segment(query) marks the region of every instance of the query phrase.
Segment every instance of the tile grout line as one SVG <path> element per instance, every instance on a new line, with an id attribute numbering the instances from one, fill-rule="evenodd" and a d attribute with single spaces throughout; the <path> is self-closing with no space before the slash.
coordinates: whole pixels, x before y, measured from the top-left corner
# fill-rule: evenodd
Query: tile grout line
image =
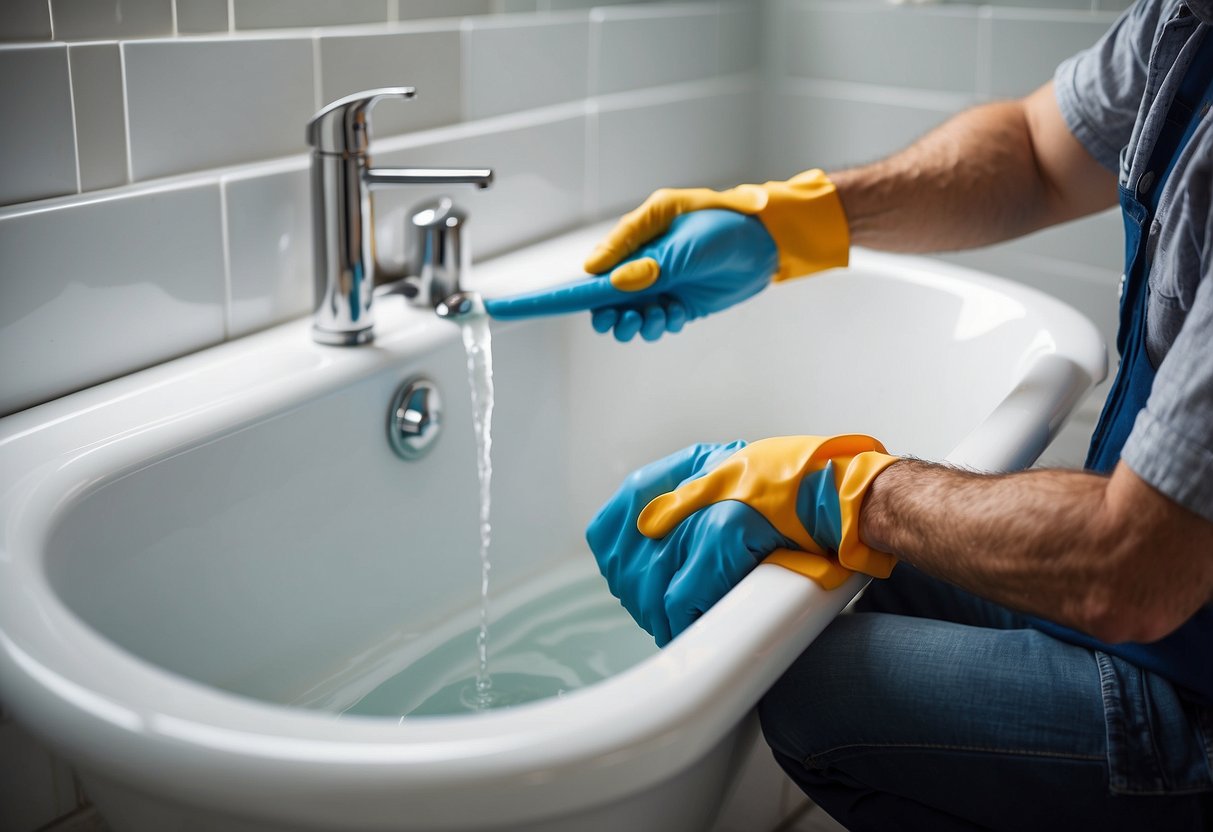
<path id="1" fill-rule="evenodd" d="M 123 106 L 123 123 L 125 134 L 126 173 L 127 185 L 134 182 L 133 170 L 132 135 L 130 120 L 129 90 L 126 55 L 126 43 L 119 42 L 120 69 Z"/>
<path id="2" fill-rule="evenodd" d="M 76 107 L 76 95 L 74 79 L 72 70 L 71 51 L 71 46 L 65 44 L 63 52 L 67 68 L 69 95 L 69 106 L 71 117 L 73 140 L 73 152 L 75 167 L 76 193 L 82 193 L 82 178 L 80 157 L 81 153 Z"/>
<path id="3" fill-rule="evenodd" d="M 221 243 L 222 251 L 224 290 L 224 332 L 223 341 L 228 341 L 232 339 L 233 324 L 233 297 L 231 251 L 229 225 L 227 177 L 221 177 L 218 182 L 220 201 Z"/>

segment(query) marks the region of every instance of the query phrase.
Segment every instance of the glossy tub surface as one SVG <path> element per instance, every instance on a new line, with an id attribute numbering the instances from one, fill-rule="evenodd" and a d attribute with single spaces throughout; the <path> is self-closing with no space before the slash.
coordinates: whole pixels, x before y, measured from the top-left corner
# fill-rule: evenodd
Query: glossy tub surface
<path id="1" fill-rule="evenodd" d="M 672 645 L 624 673 L 566 696 L 490 714 L 410 720 L 346 719 L 287 704 L 385 641 L 426 633 L 477 603 L 475 463 L 463 353 L 456 326 L 388 297 L 379 301 L 378 339 L 370 348 L 332 348 L 310 343 L 307 321 L 291 323 L 34 408 L 0 421 L 0 698 L 15 717 L 80 769 L 86 789 L 115 829 L 374 830 L 705 828 L 734 767 L 751 710 L 762 693 L 863 585 L 858 577 L 831 594 L 776 566 L 762 566 Z M 1104 348 L 1092 324 L 1066 306 L 1022 286 L 937 262 L 859 252 L 851 269 L 774 287 L 747 304 L 655 344 L 619 344 L 591 333 L 586 316 L 494 327 L 497 400 L 494 428 L 494 593 L 517 591 L 572 562 L 588 559 L 581 532 L 595 509 L 633 468 L 693 442 L 799 433 L 866 432 L 881 438 L 893 451 L 994 471 L 1031 465 L 1078 400 L 1105 372 Z M 446 431 L 425 459 L 406 463 L 393 455 L 384 436 L 388 404 L 401 382 L 421 373 L 437 381 L 446 400 Z M 590 228 L 481 265 L 476 279 L 487 293 L 529 288 L 577 263 L 600 231 Z"/>

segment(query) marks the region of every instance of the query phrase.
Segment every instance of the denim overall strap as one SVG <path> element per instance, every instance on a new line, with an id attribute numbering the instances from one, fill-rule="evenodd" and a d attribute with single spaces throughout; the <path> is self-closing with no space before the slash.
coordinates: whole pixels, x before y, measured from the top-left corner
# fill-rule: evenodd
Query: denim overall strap
<path id="1" fill-rule="evenodd" d="M 1199 106 L 1213 88 L 1213 38 L 1206 37 L 1189 67 L 1151 156 L 1147 174 L 1142 176 L 1134 189 L 1122 184 L 1119 189 L 1126 243 L 1117 346 L 1121 356 L 1120 366 L 1091 441 L 1085 468 L 1109 474 L 1115 467 L 1139 413 L 1146 406 L 1156 373 L 1146 349 L 1146 323 L 1152 248 L 1148 245 L 1149 231 L 1163 190 L 1176 161 L 1191 137 L 1202 115 Z"/>

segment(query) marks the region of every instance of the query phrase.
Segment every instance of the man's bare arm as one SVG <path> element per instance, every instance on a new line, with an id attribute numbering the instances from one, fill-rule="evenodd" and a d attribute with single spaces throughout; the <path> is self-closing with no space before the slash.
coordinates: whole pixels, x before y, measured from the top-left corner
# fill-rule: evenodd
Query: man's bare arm
<path id="1" fill-rule="evenodd" d="M 1152 488 L 1121 462 L 1111 477 L 1075 471 L 1035 470 L 1005 475 L 978 475 L 910 459 L 893 464 L 875 480 L 862 506 L 861 538 L 872 547 L 893 553 L 922 570 L 1003 605 L 1053 620 L 1109 642 L 1155 640 L 1173 631 L 1213 597 L 1213 523 L 1185 509 Z"/>
<path id="2" fill-rule="evenodd" d="M 1022 100 L 989 104 L 961 113 L 887 161 L 831 174 L 848 219 L 854 244 L 890 251 L 924 252 L 963 249 L 995 243 L 1110 207 L 1116 203 L 1116 178 L 1094 160 L 1071 134 L 1062 117 L 1050 82 Z"/>

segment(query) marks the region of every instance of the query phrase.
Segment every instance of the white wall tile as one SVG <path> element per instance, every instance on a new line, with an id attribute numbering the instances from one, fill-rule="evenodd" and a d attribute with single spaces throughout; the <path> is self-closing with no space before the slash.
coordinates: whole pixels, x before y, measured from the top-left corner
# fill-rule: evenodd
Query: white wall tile
<path id="1" fill-rule="evenodd" d="M 396 15 L 398 20 L 405 20 L 427 18 L 454 17 L 491 14 L 496 10 L 494 0 L 394 0 L 397 5 Z M 529 10 L 534 10 L 535 6 L 533 1 Z"/>
<path id="2" fill-rule="evenodd" d="M 438 194 L 448 195 L 470 214 L 467 231 L 474 257 L 479 260 L 584 224 L 583 187 L 585 172 L 585 118 L 581 113 L 522 127 L 482 122 L 486 129 L 453 128 L 389 143 L 375 154 L 375 164 L 390 166 L 425 166 L 492 167 L 496 174 L 493 186 L 481 192 L 464 185 L 447 188 L 417 187 L 378 189 L 375 194 L 377 243 L 380 260 L 398 266 L 403 263 L 403 231 L 411 207 Z"/>
<path id="3" fill-rule="evenodd" d="M 178 32 L 182 34 L 191 34 L 229 31 L 229 12 L 227 0 L 175 0 Z"/>
<path id="4" fill-rule="evenodd" d="M 55 758 L 14 722 L 0 723 L 0 829 L 16 832 L 31 832 L 76 808 L 75 789 L 70 772 L 64 764 Z"/>
<path id="5" fill-rule="evenodd" d="M 719 21 L 719 73 L 726 74 L 748 71 L 760 66 L 762 54 L 759 9 L 757 4 L 745 3 L 722 6 Z"/>
<path id="6" fill-rule="evenodd" d="M 169 35 L 173 34 L 173 0 L 54 0 L 50 0 L 55 38 L 62 40 L 110 39 Z"/>
<path id="7" fill-rule="evenodd" d="M 68 198 L 36 208 L 0 210 L 0 275 L 36 274 L 38 279 L 0 281 L 0 414 L 10 412 L 219 341 L 223 338 L 224 285 L 218 184 L 206 183 L 137 190 L 103 198 Z"/>
<path id="8" fill-rule="evenodd" d="M 1010 246 L 1017 252 L 1089 266 L 1118 276 L 1123 269 L 1124 243 L 1124 227 L 1120 209 L 1111 209 L 1096 215 L 1040 231 L 1014 242 Z"/>
<path id="9" fill-rule="evenodd" d="M 187 39 L 127 42 L 122 44 L 127 82 L 132 176 L 136 180 L 283 155 L 305 149 L 304 128 L 314 111 L 311 37 L 293 37 Z"/>
<path id="10" fill-rule="evenodd" d="M 974 7 L 926 7 L 818 2 L 795 7 L 786 14 L 782 31 L 788 74 L 814 78 L 969 93 L 976 92 L 978 77 L 978 15 Z"/>
<path id="11" fill-rule="evenodd" d="M 815 167 L 834 170 L 878 160 L 904 147 L 950 116 L 951 109 L 902 105 L 815 94 L 786 92 L 772 95 L 768 101 L 763 158 L 763 177 L 784 179 L 802 170 Z"/>
<path id="12" fill-rule="evenodd" d="M 0 121 L 0 205 L 77 192 L 77 176 L 67 49 L 63 43 L 0 46 L 0 112 L 11 114 Z"/>
<path id="13" fill-rule="evenodd" d="M 658 187 L 718 186 L 731 185 L 748 178 L 753 169 L 752 156 L 755 149 L 749 127 L 756 122 L 757 97 L 748 91 L 734 91 L 630 107 L 613 103 L 598 114 L 597 216 L 607 216 L 632 208 Z"/>
<path id="14" fill-rule="evenodd" d="M 465 118 L 474 119 L 582 98 L 588 94 L 588 70 L 589 26 L 588 17 L 571 20 L 563 17 L 557 20 L 511 17 L 468 21 L 463 34 Z"/>
<path id="15" fill-rule="evenodd" d="M 74 44 L 69 46 L 69 59 L 71 68 L 81 189 L 85 191 L 121 185 L 127 181 L 127 152 L 123 84 L 120 53 L 117 42 Z"/>
<path id="16" fill-rule="evenodd" d="M 277 166 L 269 170 L 254 169 L 223 177 L 228 236 L 230 300 L 227 337 L 236 337 L 307 313 L 312 307 L 312 284 L 313 262 L 309 167 L 305 161 L 287 167 Z"/>
<path id="17" fill-rule="evenodd" d="M 234 18 L 234 28 L 239 30 L 379 23 L 387 22 L 390 0 L 343 0 L 336 2 L 329 0 L 231 0 L 231 7 Z"/>
<path id="18" fill-rule="evenodd" d="M 5 0 L 0 6 L 0 43 L 27 40 L 47 40 L 52 37 L 51 18 L 47 0 Z"/>
<path id="19" fill-rule="evenodd" d="M 407 85 L 417 87 L 417 97 L 409 101 L 384 101 L 376 105 L 372 118 L 374 135 L 385 136 L 458 122 L 462 113 L 460 34 L 457 24 L 429 25 L 412 23 L 408 31 L 386 33 L 369 30 L 352 33 L 325 32 L 320 36 L 321 105 L 351 93 L 378 87 Z"/>
<path id="20" fill-rule="evenodd" d="M 713 75 L 717 67 L 717 38 L 719 19 L 713 6 L 688 6 L 686 11 L 672 12 L 666 9 L 638 7 L 598 10 L 594 12 L 594 36 L 596 43 L 597 67 L 591 74 L 597 81 L 592 93 L 603 94 L 700 79 Z"/>
<path id="21" fill-rule="evenodd" d="M 1115 15 L 1110 13 L 1089 14 L 1048 12 L 1033 12 L 994 8 L 986 24 L 991 27 L 990 90 L 994 96 L 1018 96 L 1026 94 L 1052 78 L 1054 69 L 1064 59 L 1094 44 L 1107 30 L 1115 19 Z"/>

